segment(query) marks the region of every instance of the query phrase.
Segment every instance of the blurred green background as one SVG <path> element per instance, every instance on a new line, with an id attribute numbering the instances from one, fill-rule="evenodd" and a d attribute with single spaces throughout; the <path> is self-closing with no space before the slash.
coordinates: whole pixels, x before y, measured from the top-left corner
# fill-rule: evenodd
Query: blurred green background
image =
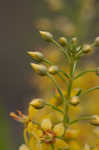
<path id="1" fill-rule="evenodd" d="M 29 83 L 29 72 L 31 71 L 28 64 L 30 60 L 26 55 L 26 51 L 30 49 L 36 49 L 45 47 L 47 45 L 40 37 L 38 30 L 43 29 L 48 30 L 59 35 L 75 35 L 79 37 L 80 41 L 92 41 L 95 37 L 99 35 L 99 0 L 28 0 L 30 1 L 24 0 L 8 0 L 10 1 L 3 0 L 0 4 L 0 146 L 1 150 L 17 150 L 19 145 L 23 142 L 23 134 L 22 125 L 21 125 L 14 121 L 9 117 L 9 113 L 18 109 L 24 112 L 28 104 L 28 102 L 33 95 L 37 95 L 37 87 L 33 87 L 33 85 Z M 96 65 L 99 66 L 99 54 L 97 49 L 96 52 L 87 60 L 85 60 L 86 64 L 88 61 L 92 62 L 95 60 Z"/>

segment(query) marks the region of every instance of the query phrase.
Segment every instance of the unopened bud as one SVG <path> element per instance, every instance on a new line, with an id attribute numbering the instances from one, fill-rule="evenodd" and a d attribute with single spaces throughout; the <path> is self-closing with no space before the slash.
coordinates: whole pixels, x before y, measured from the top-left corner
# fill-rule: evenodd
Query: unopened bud
<path id="1" fill-rule="evenodd" d="M 84 150 L 90 150 L 90 146 L 87 144 L 84 145 Z"/>
<path id="2" fill-rule="evenodd" d="M 97 38 L 96 36 L 95 42 L 95 46 L 99 47 L 99 35 Z"/>
<path id="3" fill-rule="evenodd" d="M 53 38 L 53 35 L 49 32 L 44 31 L 40 31 L 40 34 L 43 39 L 49 42 L 51 42 Z"/>
<path id="4" fill-rule="evenodd" d="M 44 131 L 49 130 L 51 130 L 52 126 L 52 123 L 50 119 L 45 119 L 41 122 L 41 126 Z"/>
<path id="5" fill-rule="evenodd" d="M 67 39 L 64 37 L 60 37 L 58 41 L 59 41 L 59 42 L 64 48 L 67 44 Z"/>
<path id="6" fill-rule="evenodd" d="M 33 99 L 30 103 L 31 106 L 37 109 L 40 109 L 44 107 L 45 105 L 45 104 L 44 100 L 37 98 L 38 99 Z"/>
<path id="7" fill-rule="evenodd" d="M 44 57 L 42 53 L 40 52 L 36 52 L 28 51 L 27 54 L 31 56 L 32 56 L 32 58 L 36 61 L 41 62 Z"/>
<path id="8" fill-rule="evenodd" d="M 83 45 L 83 53 L 87 54 L 88 53 L 92 51 L 92 46 L 88 44 L 84 44 L 86 45 Z"/>
<path id="9" fill-rule="evenodd" d="M 46 75 L 47 71 L 47 67 L 46 66 L 41 64 L 36 64 L 32 63 L 30 64 L 33 70 L 40 75 L 42 75 L 42 76 Z"/>
<path id="10" fill-rule="evenodd" d="M 99 76 L 99 67 L 97 67 L 96 70 L 96 75 Z"/>
<path id="11" fill-rule="evenodd" d="M 75 106 L 79 104 L 80 100 L 78 96 L 73 96 L 72 98 L 71 96 L 70 103 Z"/>
<path id="12" fill-rule="evenodd" d="M 57 66 L 50 66 L 48 70 L 49 73 L 54 75 L 55 74 L 57 73 L 59 69 L 58 68 Z"/>
<path id="13" fill-rule="evenodd" d="M 77 44 L 77 38 L 75 37 L 72 38 L 72 43 L 75 44 Z"/>
<path id="14" fill-rule="evenodd" d="M 62 136 L 64 133 L 64 127 L 63 123 L 60 123 L 56 125 L 55 126 L 53 129 L 53 130 L 57 137 L 58 136 Z"/>
<path id="15" fill-rule="evenodd" d="M 99 116 L 98 115 L 94 115 L 93 117 L 92 115 L 92 118 L 90 122 L 91 124 L 95 126 L 99 126 Z"/>
<path id="16" fill-rule="evenodd" d="M 29 150 L 28 146 L 24 144 L 22 144 L 19 148 L 19 150 Z"/>

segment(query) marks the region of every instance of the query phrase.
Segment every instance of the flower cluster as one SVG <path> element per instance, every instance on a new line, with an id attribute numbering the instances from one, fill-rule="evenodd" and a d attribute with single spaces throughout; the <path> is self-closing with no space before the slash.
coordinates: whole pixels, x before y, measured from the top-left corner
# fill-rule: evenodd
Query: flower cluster
<path id="1" fill-rule="evenodd" d="M 36 63 L 32 63 L 30 64 L 32 69 L 39 75 L 46 78 L 50 79 L 54 85 L 56 89 L 56 93 L 55 98 L 53 98 L 49 100 L 45 100 L 40 98 L 36 98 L 30 101 L 27 115 L 22 114 L 19 110 L 17 115 L 11 111 L 10 116 L 12 117 L 16 120 L 24 124 L 24 136 L 25 144 L 24 144 L 18 149 L 21 150 L 76 150 L 82 150 L 80 149 L 89 150 L 99 150 L 99 140 L 94 146 L 92 145 L 90 146 L 86 143 L 82 145 L 79 142 L 79 136 L 80 132 L 79 129 L 74 129 L 72 126 L 80 121 L 85 120 L 87 120 L 90 124 L 90 126 L 94 126 L 98 127 L 99 125 L 99 116 L 95 114 L 86 116 L 79 116 L 79 117 L 75 119 L 71 119 L 69 112 L 70 107 L 73 106 L 75 110 L 80 103 L 82 98 L 89 93 L 95 90 L 99 90 L 99 86 L 92 87 L 85 90 L 78 88 L 73 93 L 73 84 L 75 80 L 79 78 L 85 74 L 89 72 L 94 72 L 98 77 L 99 75 L 99 68 L 97 68 L 93 70 L 89 70 L 83 71 L 77 74 L 76 73 L 77 66 L 79 61 L 81 57 L 86 55 L 93 51 L 95 47 L 99 47 L 99 37 L 96 38 L 92 44 L 87 44 L 79 45 L 78 41 L 76 37 L 72 37 L 71 39 L 67 39 L 64 37 L 60 37 L 57 43 L 51 33 L 43 31 L 40 31 L 40 34 L 43 39 L 48 42 L 55 45 L 63 53 L 66 63 L 68 63 L 70 67 L 68 68 L 70 69 L 69 73 L 68 73 L 63 70 L 58 66 L 51 61 L 44 57 L 44 56 L 41 52 L 31 51 L 27 52 L 33 59 Z M 66 89 L 62 89 L 56 79 L 56 74 L 65 84 L 66 82 L 67 87 Z"/>

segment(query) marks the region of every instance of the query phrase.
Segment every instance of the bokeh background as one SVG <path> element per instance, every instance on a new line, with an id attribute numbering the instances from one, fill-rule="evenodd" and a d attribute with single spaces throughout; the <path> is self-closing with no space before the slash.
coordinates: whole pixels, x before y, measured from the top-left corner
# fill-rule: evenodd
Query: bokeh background
<path id="1" fill-rule="evenodd" d="M 82 43 L 87 41 L 91 42 L 95 37 L 99 35 L 99 0 L 39 0 L 20 0 L 22 1 L 16 0 L 8 0 L 10 1 L 3 0 L 0 4 L 0 146 L 1 150 L 17 150 L 19 145 L 23 142 L 23 126 L 14 121 L 9 117 L 9 113 L 18 109 L 25 112 L 28 105 L 29 100 L 33 97 L 38 95 L 39 93 L 38 87 L 33 85 L 33 80 L 35 81 L 35 77 L 34 79 L 31 80 L 31 73 L 30 75 L 31 70 L 29 66 L 30 58 L 26 55 L 26 51 L 30 49 L 43 49 L 48 45 L 41 39 L 38 30 L 47 30 L 56 34 L 57 32 L 57 36 L 69 36 L 76 35 Z M 89 56 L 83 60 L 84 64 L 91 64 L 94 62 L 95 66 L 99 66 L 99 53 L 97 49 L 93 55 Z"/>

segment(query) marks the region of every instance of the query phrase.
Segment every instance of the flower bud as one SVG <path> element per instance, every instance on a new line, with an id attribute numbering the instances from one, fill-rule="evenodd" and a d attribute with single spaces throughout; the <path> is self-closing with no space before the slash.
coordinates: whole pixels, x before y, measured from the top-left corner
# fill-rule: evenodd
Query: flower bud
<path id="1" fill-rule="evenodd" d="M 28 146 L 24 144 L 22 144 L 19 148 L 19 150 L 29 150 Z"/>
<path id="2" fill-rule="evenodd" d="M 33 99 L 30 103 L 31 106 L 37 109 L 40 109 L 44 107 L 45 105 L 45 104 L 44 100 L 37 98 L 39 99 Z"/>
<path id="3" fill-rule="evenodd" d="M 79 104 L 80 100 L 78 96 L 74 96 L 70 99 L 70 103 L 75 106 Z"/>
<path id="4" fill-rule="evenodd" d="M 53 129 L 53 130 L 57 137 L 58 136 L 62 136 L 64 133 L 64 127 L 63 123 L 60 123 L 56 125 L 55 126 Z"/>
<path id="5" fill-rule="evenodd" d="M 96 70 L 96 75 L 99 76 L 99 67 L 97 67 Z"/>
<path id="6" fill-rule="evenodd" d="M 99 35 L 97 38 L 96 36 L 95 42 L 95 46 L 99 47 Z"/>
<path id="7" fill-rule="evenodd" d="M 42 53 L 40 52 L 36 52 L 28 51 L 30 52 L 26 52 L 31 56 L 32 56 L 32 58 L 36 61 L 41 62 L 44 57 Z"/>
<path id="8" fill-rule="evenodd" d="M 52 126 L 52 123 L 50 119 L 45 119 L 41 122 L 41 126 L 44 131 L 49 130 L 51 130 Z"/>
<path id="9" fill-rule="evenodd" d="M 92 51 L 92 46 L 88 44 L 84 44 L 83 47 L 83 53 L 87 54 L 88 53 Z"/>
<path id="10" fill-rule="evenodd" d="M 90 150 L 90 146 L 87 144 L 84 145 L 84 150 Z"/>
<path id="11" fill-rule="evenodd" d="M 55 74 L 58 72 L 58 67 L 56 66 L 50 66 L 48 70 L 49 73 L 54 75 Z"/>
<path id="12" fill-rule="evenodd" d="M 91 124 L 95 126 L 99 126 L 99 116 L 98 115 L 94 115 L 93 117 L 92 115 L 92 118 L 90 122 Z"/>
<path id="13" fill-rule="evenodd" d="M 93 131 L 94 134 L 99 137 L 99 127 L 96 127 Z"/>
<path id="14" fill-rule="evenodd" d="M 40 31 L 40 34 L 43 39 L 49 42 L 51 42 L 53 38 L 53 35 L 49 32 L 44 31 Z"/>
<path id="15" fill-rule="evenodd" d="M 77 44 L 77 38 L 75 37 L 72 38 L 72 43 L 75 44 Z"/>
<path id="16" fill-rule="evenodd" d="M 64 48 L 67 44 L 67 39 L 64 37 L 60 37 L 58 41 L 59 41 L 59 42 Z"/>
<path id="17" fill-rule="evenodd" d="M 42 76 L 46 75 L 47 71 L 47 67 L 46 66 L 41 64 L 36 64 L 32 63 L 30 64 L 33 70 L 40 75 L 42 75 Z"/>

